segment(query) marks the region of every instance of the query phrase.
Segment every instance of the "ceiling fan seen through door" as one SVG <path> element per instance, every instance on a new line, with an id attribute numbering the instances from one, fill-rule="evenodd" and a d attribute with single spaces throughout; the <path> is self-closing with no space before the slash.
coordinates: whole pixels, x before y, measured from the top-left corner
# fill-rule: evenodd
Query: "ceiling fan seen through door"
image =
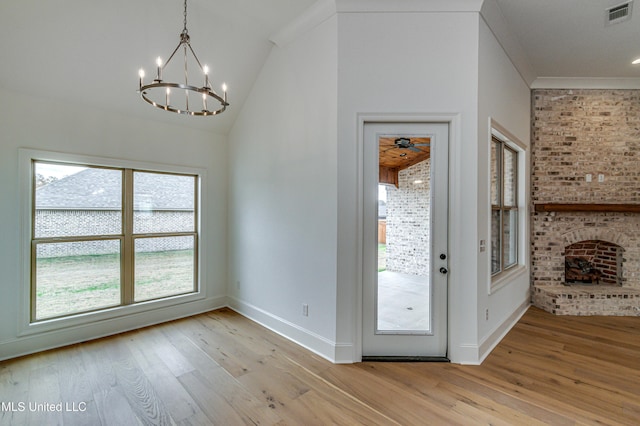
<path id="1" fill-rule="evenodd" d="M 429 146 L 430 144 L 429 142 L 423 143 L 413 143 L 410 138 L 405 137 L 401 137 L 394 140 L 394 147 L 390 148 L 391 149 L 395 148 L 404 149 L 408 149 L 415 152 L 423 152 L 415 147 L 422 146 Z"/>

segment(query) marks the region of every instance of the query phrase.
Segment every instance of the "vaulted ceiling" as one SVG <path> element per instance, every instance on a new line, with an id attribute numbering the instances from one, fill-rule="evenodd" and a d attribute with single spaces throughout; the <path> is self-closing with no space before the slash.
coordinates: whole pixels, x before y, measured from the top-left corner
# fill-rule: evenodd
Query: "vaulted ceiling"
<path id="1" fill-rule="evenodd" d="M 74 0 L 3 0 L 0 4 L 0 85 L 10 90 L 61 100 L 150 119 L 185 125 L 225 134 L 229 131 L 272 47 L 270 37 L 313 4 L 315 0 L 188 0 L 188 27 L 193 47 L 202 61 L 212 66 L 211 79 L 217 88 L 224 82 L 228 85 L 230 108 L 221 116 L 205 119 L 162 113 L 139 100 L 137 70 L 142 67 L 152 71 L 156 56 L 168 56 L 177 43 L 183 24 L 183 5 L 181 0 L 120 0 L 98 1 Z M 631 60 L 640 56 L 640 6 L 634 10 L 631 20 L 612 26 L 604 26 L 604 14 L 607 7 L 619 4 L 620 0 L 488 0 L 495 3 L 516 45 L 521 47 L 519 63 L 527 63 L 534 77 L 606 77 L 640 81 L 640 66 L 631 66 Z M 442 4 L 445 0 L 422 0 Z M 451 2 L 468 0 L 446 0 Z"/>
<path id="2" fill-rule="evenodd" d="M 211 82 L 218 90 L 223 82 L 228 85 L 230 108 L 221 116 L 202 118 L 166 113 L 153 108 L 138 98 L 138 68 L 146 68 L 148 76 L 154 73 L 156 56 L 167 58 L 178 43 L 183 26 L 183 0 L 109 0 L 105 1 L 83 0 L 1 0 L 0 8 L 0 85 L 17 91 L 69 101 L 155 120 L 161 120 L 227 134 L 261 69 L 272 46 L 269 37 L 311 5 L 314 0 L 188 0 L 188 28 L 192 45 L 200 60 L 211 67 Z"/>

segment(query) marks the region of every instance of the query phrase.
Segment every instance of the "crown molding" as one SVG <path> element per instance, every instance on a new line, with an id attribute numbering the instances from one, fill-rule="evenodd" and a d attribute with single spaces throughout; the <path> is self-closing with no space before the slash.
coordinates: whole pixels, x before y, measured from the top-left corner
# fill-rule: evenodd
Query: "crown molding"
<path id="1" fill-rule="evenodd" d="M 479 12 L 482 6 L 483 0 L 431 0 L 427 1 L 421 0 L 335 0 L 337 12 L 342 13 L 373 12 Z"/>
<path id="2" fill-rule="evenodd" d="M 531 89 L 640 89 L 640 78 L 631 78 L 579 77 L 538 77 L 530 84 Z"/>
<path id="3" fill-rule="evenodd" d="M 301 14 L 279 30 L 273 33 L 269 38 L 271 42 L 280 47 L 285 46 L 338 13 L 417 13 L 440 12 L 472 12 L 479 13 L 485 0 L 431 0 L 427 1 L 421 0 L 318 0 Z"/>

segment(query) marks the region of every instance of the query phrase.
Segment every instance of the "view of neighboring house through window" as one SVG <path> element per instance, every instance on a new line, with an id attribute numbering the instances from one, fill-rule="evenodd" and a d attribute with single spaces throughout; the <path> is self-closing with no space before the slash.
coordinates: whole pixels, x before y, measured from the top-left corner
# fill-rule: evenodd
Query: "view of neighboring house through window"
<path id="1" fill-rule="evenodd" d="M 507 142 L 493 135 L 491 143 L 491 203 L 492 207 L 491 218 L 491 274 L 495 275 L 517 264 L 518 260 L 517 246 L 518 214 L 517 190 L 518 182 L 518 152 L 509 146 Z"/>
<path id="2" fill-rule="evenodd" d="M 111 168 L 34 161 L 31 261 L 31 321 L 37 321 L 104 309 L 193 292 L 197 291 L 197 176 Z"/>

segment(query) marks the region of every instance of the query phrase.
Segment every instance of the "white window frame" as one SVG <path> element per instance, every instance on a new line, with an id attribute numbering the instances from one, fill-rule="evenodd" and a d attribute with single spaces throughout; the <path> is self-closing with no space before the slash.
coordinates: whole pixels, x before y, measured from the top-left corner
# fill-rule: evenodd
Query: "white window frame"
<path id="1" fill-rule="evenodd" d="M 202 218 L 205 213 L 202 207 L 207 205 L 203 195 L 205 191 L 203 186 L 206 181 L 206 169 L 101 157 L 28 149 L 19 149 L 19 163 L 21 207 L 21 269 L 18 336 L 22 336 L 85 325 L 99 321 L 111 320 L 200 300 L 206 298 L 206 266 L 202 259 L 206 259 L 205 246 L 202 242 Z M 85 312 L 63 317 L 33 322 L 31 316 L 31 251 L 33 210 L 33 173 L 32 169 L 34 161 L 39 161 L 112 168 L 141 170 L 147 172 L 187 174 L 196 176 L 198 192 L 197 196 L 199 209 L 196 225 L 197 238 L 196 279 L 196 292 L 126 305 L 123 305 L 91 312 Z"/>
<path id="2" fill-rule="evenodd" d="M 490 117 L 489 122 L 489 131 L 487 148 L 489 153 L 487 162 L 488 178 L 488 193 L 487 197 L 489 212 L 487 225 L 489 232 L 487 258 L 489 279 L 488 294 L 492 294 L 514 280 L 517 276 L 527 273 L 528 250 L 528 213 L 526 208 L 528 195 L 527 178 L 528 147 L 504 127 Z M 492 257 L 491 252 L 491 213 L 492 209 L 491 190 L 491 146 L 494 137 L 500 140 L 509 148 L 517 153 L 517 200 L 517 231 L 516 252 L 517 258 L 516 263 L 505 270 L 492 275 L 491 268 Z"/>

